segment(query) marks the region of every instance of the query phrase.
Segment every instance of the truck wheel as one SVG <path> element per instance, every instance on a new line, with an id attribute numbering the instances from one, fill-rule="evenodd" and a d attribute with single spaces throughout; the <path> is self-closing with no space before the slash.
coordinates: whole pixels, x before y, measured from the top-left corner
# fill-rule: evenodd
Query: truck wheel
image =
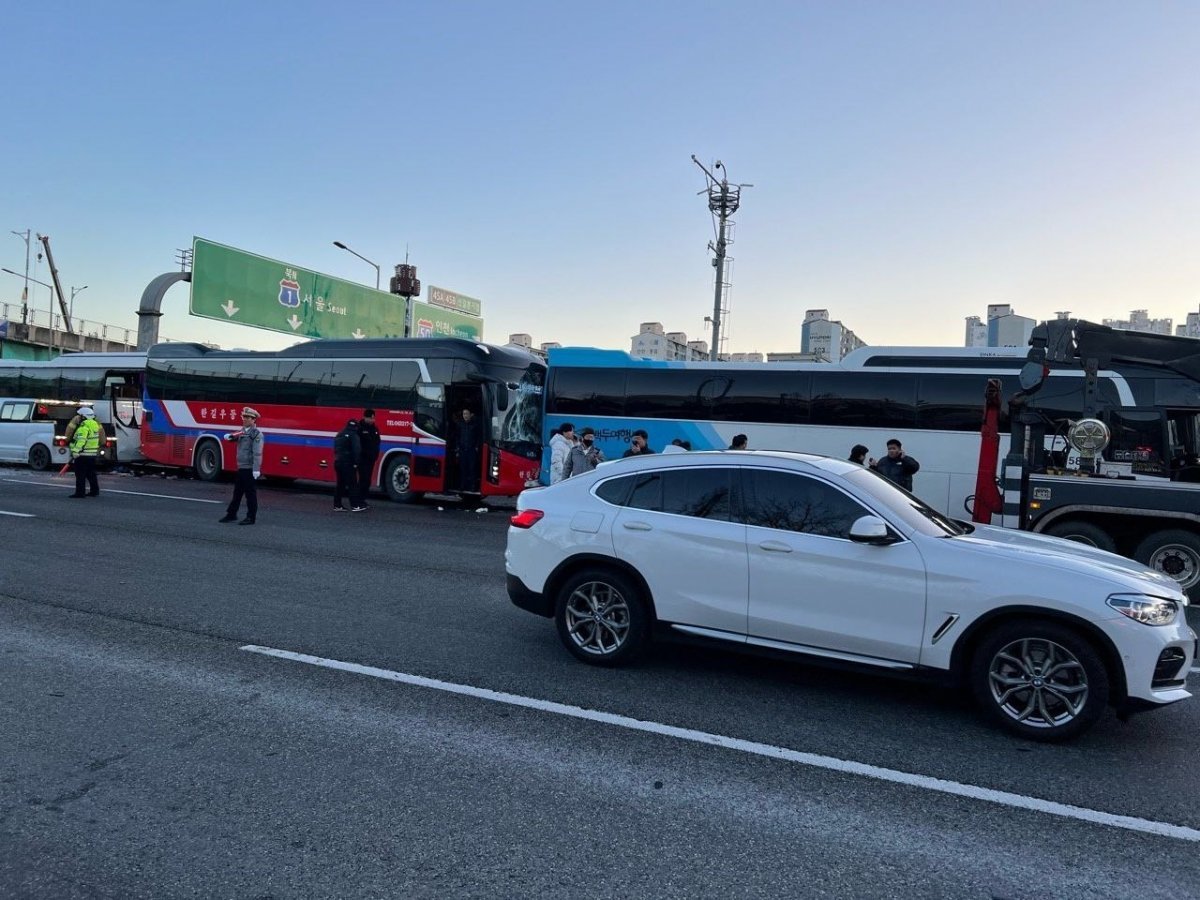
<path id="1" fill-rule="evenodd" d="M 1054 623 L 1030 620 L 1006 623 L 984 638 L 973 656 L 970 672 L 970 682 L 976 701 L 995 722 L 1023 738 L 1048 742 L 1070 739 L 1087 730 L 1100 718 L 1108 702 L 1110 687 L 1108 672 L 1092 644 L 1070 628 Z"/>
<path id="2" fill-rule="evenodd" d="M 221 473 L 222 463 L 222 456 L 220 448 L 214 440 L 203 440 L 195 450 L 195 474 L 198 479 L 207 482 L 215 481 Z"/>
<path id="3" fill-rule="evenodd" d="M 1080 521 L 1070 521 L 1053 524 L 1042 533 L 1052 536 L 1074 541 L 1113 553 L 1117 552 L 1116 543 L 1110 535 L 1103 529 L 1091 523 Z"/>
<path id="4" fill-rule="evenodd" d="M 415 502 L 422 499 L 423 493 L 411 491 L 411 480 L 410 457 L 406 454 L 398 454 L 389 459 L 384 470 L 383 485 L 389 499 L 395 502 L 408 503 Z"/>
<path id="5" fill-rule="evenodd" d="M 1141 542 L 1135 551 L 1134 558 L 1152 568 L 1174 578 L 1193 600 L 1200 597 L 1200 537 L 1195 533 L 1181 529 L 1168 529 L 1153 533 Z"/>
<path id="6" fill-rule="evenodd" d="M 40 444 L 36 444 L 28 451 L 28 463 L 31 469 L 37 471 L 43 471 L 50 467 L 52 458 L 50 450 L 44 445 Z"/>

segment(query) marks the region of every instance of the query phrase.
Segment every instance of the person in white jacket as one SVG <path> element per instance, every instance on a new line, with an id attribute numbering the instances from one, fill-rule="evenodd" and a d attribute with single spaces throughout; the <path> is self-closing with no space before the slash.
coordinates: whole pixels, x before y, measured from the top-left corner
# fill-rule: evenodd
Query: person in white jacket
<path id="1" fill-rule="evenodd" d="M 575 442 L 574 426 L 570 423 L 564 423 L 552 437 L 550 441 L 551 454 L 550 465 L 550 483 L 554 484 L 564 480 L 564 464 Z"/>

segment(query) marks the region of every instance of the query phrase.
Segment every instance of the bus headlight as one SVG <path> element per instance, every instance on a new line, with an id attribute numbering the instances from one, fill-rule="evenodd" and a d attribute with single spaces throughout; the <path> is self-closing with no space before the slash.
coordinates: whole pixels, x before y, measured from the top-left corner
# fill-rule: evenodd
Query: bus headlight
<path id="1" fill-rule="evenodd" d="M 1136 594 L 1113 594 L 1106 601 L 1108 606 L 1128 617 L 1143 624 L 1154 626 L 1163 626 L 1173 624 L 1178 616 L 1179 606 L 1175 601 L 1168 599 Z"/>

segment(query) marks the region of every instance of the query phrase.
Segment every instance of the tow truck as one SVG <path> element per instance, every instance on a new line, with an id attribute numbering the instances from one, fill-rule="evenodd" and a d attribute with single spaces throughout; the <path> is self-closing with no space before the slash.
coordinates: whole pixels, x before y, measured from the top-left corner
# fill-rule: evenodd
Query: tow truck
<path id="1" fill-rule="evenodd" d="M 1200 340 L 1119 330 L 1078 319 L 1060 319 L 1042 323 L 1033 330 L 1018 392 L 1009 399 L 1010 441 L 997 488 L 994 478 L 998 441 L 988 439 L 995 432 L 998 383 L 988 385 L 974 519 L 987 524 L 999 512 L 1001 525 L 1072 539 L 1134 559 L 1175 578 L 1194 602 L 1200 602 Z M 1055 420 L 1038 408 L 1038 394 L 1055 369 L 1082 370 L 1077 419 Z"/>

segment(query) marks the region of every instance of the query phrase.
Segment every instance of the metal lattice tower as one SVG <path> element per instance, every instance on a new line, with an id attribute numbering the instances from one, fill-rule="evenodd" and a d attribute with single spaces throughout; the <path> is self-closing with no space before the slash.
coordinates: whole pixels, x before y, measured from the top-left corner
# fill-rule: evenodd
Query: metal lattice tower
<path id="1" fill-rule="evenodd" d="M 732 216 L 740 208 L 740 192 L 743 187 L 753 187 L 751 184 L 729 184 L 723 162 L 715 161 L 714 168 L 721 170 L 723 178 L 719 180 L 692 155 L 693 162 L 705 173 L 708 183 L 702 192 L 707 194 L 709 208 L 714 220 L 715 240 L 708 245 L 714 256 L 712 263 L 715 269 L 713 314 L 705 320 L 712 323 L 712 339 L 709 358 L 716 362 L 720 357 L 725 337 L 722 331 L 722 322 L 729 316 L 729 296 L 731 288 L 729 277 L 732 261 L 727 255 L 727 246 L 732 243 Z"/>

